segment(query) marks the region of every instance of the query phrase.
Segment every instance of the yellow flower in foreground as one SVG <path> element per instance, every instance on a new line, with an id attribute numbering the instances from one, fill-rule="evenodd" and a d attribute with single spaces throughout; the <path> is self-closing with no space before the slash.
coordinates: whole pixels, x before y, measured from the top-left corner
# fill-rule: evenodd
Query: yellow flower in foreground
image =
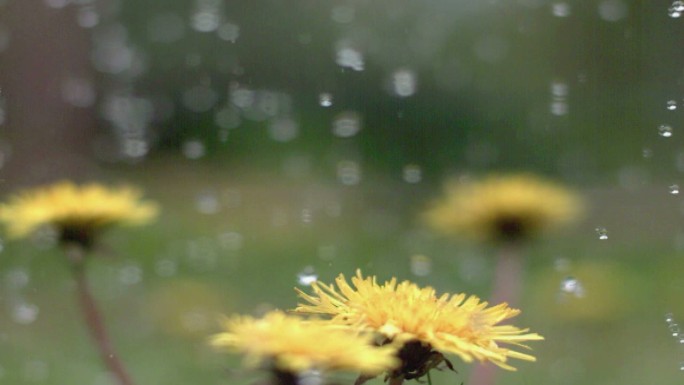
<path id="1" fill-rule="evenodd" d="M 347 329 L 336 328 L 332 325 L 315 320 L 307 321 L 295 316 L 290 316 L 278 311 L 272 311 L 259 320 L 248 316 L 235 316 L 225 320 L 223 325 L 225 332 L 215 335 L 211 341 L 212 345 L 244 353 L 246 366 L 257 366 L 262 364 L 273 365 L 273 369 L 281 373 L 297 374 L 310 370 L 349 370 L 374 375 L 395 367 L 399 363 L 394 356 L 396 350 L 390 347 L 377 347 L 372 345 L 371 336 L 358 335 Z"/>
<path id="2" fill-rule="evenodd" d="M 519 314 L 519 310 L 510 308 L 504 303 L 491 307 L 474 296 L 444 294 L 438 297 L 432 287 L 421 288 L 407 280 L 398 284 L 395 277 L 381 285 L 377 284 L 375 276 L 364 278 L 358 270 L 356 276 L 352 278 L 353 287 L 349 285 L 342 274 L 336 280 L 337 288 L 317 282 L 312 284 L 313 296 L 298 290 L 300 297 L 309 304 L 301 304 L 296 308 L 297 312 L 332 316 L 331 323 L 352 326 L 361 330 L 378 332 L 389 341 L 404 345 L 398 354 L 404 362 L 401 373 L 393 373 L 392 376 L 402 376 L 407 379 L 419 377 L 432 367 L 420 367 L 439 363 L 442 354 L 455 354 L 468 363 L 474 360 L 491 362 L 505 369 L 514 370 L 507 362 L 508 357 L 534 361 L 533 356 L 512 350 L 499 344 L 511 344 L 521 347 L 524 341 L 544 339 L 538 335 L 510 325 L 498 325 L 502 322 Z"/>
<path id="3" fill-rule="evenodd" d="M 453 182 L 447 185 L 445 196 L 436 202 L 424 215 L 426 222 L 436 230 L 447 235 L 462 235 L 481 240 L 504 240 L 513 241 L 531 238 L 547 228 L 571 222 L 577 218 L 581 210 L 581 200 L 570 191 L 562 187 L 528 174 L 517 174 L 506 176 L 491 176 L 480 181 L 465 182 L 461 183 Z"/>
<path id="4" fill-rule="evenodd" d="M 154 203 L 140 201 L 141 193 L 132 187 L 109 188 L 95 183 L 80 186 L 65 181 L 51 185 L 24 191 L 10 198 L 8 202 L 0 206 L 0 221 L 5 223 L 10 237 L 18 238 L 27 236 L 39 228 L 45 226 L 53 226 L 58 232 L 61 242 L 74 242 L 86 247 L 91 246 L 93 238 L 98 231 L 109 226 L 119 224 L 142 224 L 151 220 L 157 215 L 158 208 Z"/>

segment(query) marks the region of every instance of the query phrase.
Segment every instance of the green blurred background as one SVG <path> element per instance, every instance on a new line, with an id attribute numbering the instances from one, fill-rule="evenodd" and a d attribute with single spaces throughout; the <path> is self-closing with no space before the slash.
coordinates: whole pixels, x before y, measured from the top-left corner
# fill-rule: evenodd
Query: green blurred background
<path id="1" fill-rule="evenodd" d="M 248 384 L 261 374 L 240 369 L 239 358 L 216 353 L 206 346 L 206 338 L 217 330 L 217 314 L 260 314 L 271 308 L 294 308 L 299 278 L 314 275 L 326 282 L 359 268 L 384 280 L 394 276 L 447 291 L 489 296 L 495 250 L 431 234 L 416 218 L 447 178 L 507 171 L 533 171 L 567 184 L 583 194 L 589 207 L 583 222 L 531 245 L 526 263 L 522 313 L 515 322 L 547 337 L 533 346 L 537 363 L 521 363 L 517 373 L 501 373 L 498 384 L 610 384 L 679 383 L 684 375 L 684 350 L 665 320 L 667 314 L 684 323 L 682 198 L 670 186 L 684 184 L 682 32 L 684 6 L 667 1 L 424 0 L 254 1 L 0 0 L 0 187 L 6 195 L 20 187 L 64 178 L 140 185 L 164 210 L 155 225 L 109 232 L 89 273 L 115 343 L 138 384 Z M 62 256 L 48 238 L 2 242 L 0 264 L 0 384 L 111 384 L 89 340 L 74 302 L 74 286 Z M 470 366 L 453 359 L 460 374 L 439 373 L 434 384 L 467 384 Z M 608 230 L 608 239 L 600 240 L 595 228 Z M 430 268 L 416 264 L 426 255 Z"/>

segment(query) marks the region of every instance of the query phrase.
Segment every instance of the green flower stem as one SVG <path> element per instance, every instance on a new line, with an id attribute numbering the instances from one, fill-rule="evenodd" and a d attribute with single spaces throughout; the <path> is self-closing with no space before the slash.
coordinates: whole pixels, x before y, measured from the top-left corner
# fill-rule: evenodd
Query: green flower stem
<path id="1" fill-rule="evenodd" d="M 85 322 L 93 340 L 99 352 L 100 357 L 106 367 L 116 379 L 120 385 L 134 385 L 123 364 L 119 359 L 115 351 L 106 331 L 103 318 L 97 307 L 96 302 L 91 293 L 86 274 L 84 263 L 74 261 L 72 269 L 76 283 L 78 300 Z"/>
<path id="2" fill-rule="evenodd" d="M 501 245 L 499 249 L 492 292 L 490 299 L 490 303 L 497 304 L 505 302 L 514 307 L 518 305 L 521 289 L 524 261 L 520 243 L 507 243 Z M 486 363 L 475 366 L 470 376 L 469 385 L 493 385 L 496 380 L 496 373 L 497 367 L 493 364 L 489 363 Z"/>
<path id="3" fill-rule="evenodd" d="M 428 369 L 427 374 L 428 385 L 432 385 L 431 375 L 430 374 L 430 369 L 429 371 Z"/>
<path id="4" fill-rule="evenodd" d="M 399 377 L 395 377 L 391 378 L 388 384 L 389 385 L 402 385 L 404 381 L 404 380 L 403 376 L 397 376 Z"/>

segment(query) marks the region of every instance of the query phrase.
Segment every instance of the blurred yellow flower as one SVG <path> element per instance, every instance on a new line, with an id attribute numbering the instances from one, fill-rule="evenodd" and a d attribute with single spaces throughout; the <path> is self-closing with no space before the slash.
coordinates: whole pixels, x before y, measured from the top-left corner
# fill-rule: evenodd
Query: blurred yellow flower
<path id="1" fill-rule="evenodd" d="M 435 290 L 430 287 L 421 288 L 407 280 L 397 284 L 396 277 L 379 286 L 375 277 L 364 277 L 359 270 L 351 280 L 354 287 L 349 285 L 342 274 L 336 280 L 337 288 L 317 282 L 312 284 L 313 296 L 298 290 L 299 295 L 307 304 L 300 304 L 295 311 L 303 313 L 332 316 L 331 323 L 351 326 L 363 331 L 374 331 L 385 337 L 386 341 L 402 345 L 399 355 L 403 361 L 403 367 L 397 372 L 391 373 L 392 378 L 400 376 L 406 379 L 417 378 L 443 360 L 442 354 L 455 354 L 468 363 L 474 360 L 488 361 L 508 370 L 516 370 L 506 362 L 508 358 L 515 358 L 534 362 L 533 356 L 508 349 L 499 344 L 511 344 L 527 348 L 522 342 L 532 340 L 542 340 L 541 336 L 510 325 L 498 325 L 502 322 L 519 314 L 520 310 L 509 308 L 505 303 L 489 307 L 477 297 L 463 294 L 437 296 Z"/>
<path id="2" fill-rule="evenodd" d="M 225 320 L 223 324 L 225 332 L 214 335 L 210 343 L 214 346 L 244 353 L 246 366 L 273 365 L 274 370 L 284 373 L 296 374 L 311 370 L 331 371 L 336 370 L 347 370 L 373 375 L 381 373 L 396 366 L 399 362 L 395 357 L 396 350 L 391 347 L 378 347 L 372 345 L 372 337 L 360 335 L 349 330 L 316 320 L 306 320 L 278 311 L 271 311 L 259 320 L 248 316 L 234 316 Z"/>
<path id="3" fill-rule="evenodd" d="M 27 236 L 42 226 L 53 226 L 58 233 L 60 242 L 67 243 L 73 242 L 86 247 L 91 246 L 94 237 L 99 230 L 112 225 L 121 224 L 137 225 L 150 221 L 157 215 L 158 207 L 153 202 L 140 202 L 141 192 L 131 187 L 109 188 L 96 183 L 79 186 L 71 182 L 65 181 L 55 184 L 24 191 L 10 198 L 7 203 L 0 205 L 0 221 L 5 223 L 10 237 L 18 238 Z"/>
<path id="4" fill-rule="evenodd" d="M 515 174 L 506 176 L 491 176 L 479 181 L 452 182 L 447 185 L 445 195 L 433 204 L 431 208 L 425 212 L 424 218 L 431 227 L 445 235 L 463 235 L 479 240 L 502 240 L 511 241 L 524 240 L 534 237 L 547 228 L 571 222 L 577 218 L 581 211 L 581 202 L 578 196 L 567 189 L 529 174 Z"/>

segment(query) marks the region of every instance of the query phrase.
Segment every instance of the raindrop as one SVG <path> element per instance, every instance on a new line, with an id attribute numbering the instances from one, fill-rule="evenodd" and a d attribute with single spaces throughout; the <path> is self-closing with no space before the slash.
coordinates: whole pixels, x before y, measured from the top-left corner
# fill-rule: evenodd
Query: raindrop
<path id="1" fill-rule="evenodd" d="M 177 271 L 177 264 L 175 261 L 168 259 L 163 259 L 155 262 L 155 271 L 157 275 L 164 277 L 169 277 L 175 275 Z"/>
<path id="2" fill-rule="evenodd" d="M 333 105 L 333 98 L 332 94 L 328 93 L 322 93 L 320 94 L 319 95 L 319 105 L 323 107 L 329 107 Z"/>
<path id="3" fill-rule="evenodd" d="M 672 313 L 666 313 L 665 316 L 665 322 L 669 324 L 673 323 L 674 321 L 674 317 Z"/>
<path id="4" fill-rule="evenodd" d="M 680 362 L 679 370 L 682 371 L 684 371 L 684 361 L 682 362 Z"/>
<path id="5" fill-rule="evenodd" d="M 678 12 L 684 12 L 684 1 L 679 0 L 675 0 L 671 5 L 671 9 Z"/>
<path id="6" fill-rule="evenodd" d="M 347 185 L 356 185 L 360 183 L 361 179 L 361 171 L 359 166 L 357 162 L 351 161 L 340 161 L 337 166 L 337 175 L 338 179 L 342 184 Z"/>
<path id="7" fill-rule="evenodd" d="M 220 203 L 216 193 L 212 191 L 206 191 L 197 195 L 195 202 L 195 206 L 198 212 L 209 215 L 218 213 L 220 210 Z"/>
<path id="8" fill-rule="evenodd" d="M 306 266 L 302 271 L 297 274 L 297 280 L 299 285 L 305 286 L 309 286 L 317 281 L 318 276 L 316 275 L 312 266 Z"/>
<path id="9" fill-rule="evenodd" d="M 241 123 L 240 111 L 236 108 L 231 106 L 226 106 L 215 113 L 214 119 L 215 123 L 221 128 L 227 130 L 233 129 L 239 127 Z"/>
<path id="10" fill-rule="evenodd" d="M 243 237 L 240 233 L 232 231 L 234 232 L 224 232 L 218 236 L 218 244 L 222 249 L 230 251 L 236 251 L 241 249 L 243 245 Z"/>
<path id="11" fill-rule="evenodd" d="M 37 319 L 39 312 L 39 307 L 36 305 L 22 302 L 14 306 L 12 313 L 12 318 L 16 323 L 25 325 L 33 323 Z"/>
<path id="12" fill-rule="evenodd" d="M 431 258 L 420 254 L 410 256 L 410 269 L 412 273 L 417 276 L 428 276 L 432 271 L 432 262 Z"/>
<path id="13" fill-rule="evenodd" d="M 182 147 L 182 153 L 186 158 L 194 160 L 202 158 L 205 155 L 206 151 L 204 143 L 199 140 L 189 140 L 184 143 Z"/>
<path id="14" fill-rule="evenodd" d="M 570 4 L 569 4 L 565 2 L 559 2 L 552 4 L 551 9 L 552 14 L 557 17 L 567 17 L 571 15 L 571 11 L 572 11 Z"/>
<path id="15" fill-rule="evenodd" d="M 561 293 L 574 295 L 576 297 L 584 297 L 584 290 L 582 285 L 579 280 L 573 277 L 569 276 L 561 281 L 560 285 L 560 289 Z"/>
<path id="16" fill-rule="evenodd" d="M 272 121 L 269 126 L 269 133 L 272 139 L 279 142 L 288 142 L 294 139 L 298 136 L 299 131 L 299 127 L 296 121 L 292 119 L 286 118 L 277 118 Z"/>
<path id="17" fill-rule="evenodd" d="M 348 138 L 353 136 L 357 134 L 361 129 L 361 121 L 360 117 L 358 113 L 354 112 L 346 111 L 348 112 L 343 112 L 336 116 L 333 122 L 332 132 L 335 136 L 343 138 Z"/>
<path id="18" fill-rule="evenodd" d="M 240 34 L 240 29 L 238 25 L 230 23 L 224 23 L 218 28 L 217 33 L 218 37 L 223 40 L 228 41 L 234 44 L 238 38 Z"/>
<path id="19" fill-rule="evenodd" d="M 216 91 L 204 85 L 199 85 L 186 90 L 183 94 L 182 101 L 183 99 L 183 105 L 191 111 L 199 113 L 209 111 L 216 103 L 218 99 L 218 95 Z"/>
<path id="20" fill-rule="evenodd" d="M 604 227 L 597 227 L 595 230 L 600 240 L 607 240 L 608 238 L 608 232 L 606 228 Z"/>
<path id="21" fill-rule="evenodd" d="M 611 22 L 616 22 L 621 20 L 625 18 L 628 14 L 629 10 L 627 4 L 621 0 L 604 0 L 599 3 L 598 8 L 598 12 L 601 18 L 606 21 Z"/>
<path id="22" fill-rule="evenodd" d="M 670 194 L 675 195 L 679 194 L 680 190 L 679 186 L 677 184 L 673 184 L 669 186 L 669 190 Z"/>
<path id="23" fill-rule="evenodd" d="M 417 87 L 417 83 L 416 76 L 415 72 L 409 69 L 399 69 L 392 74 L 392 91 L 396 96 L 403 97 L 408 97 L 413 95 L 416 91 Z"/>
<path id="24" fill-rule="evenodd" d="M 132 264 L 120 268 L 118 276 L 120 282 L 125 285 L 133 285 L 141 282 L 143 275 L 143 271 L 139 266 Z"/>
<path id="25" fill-rule="evenodd" d="M 408 183 L 414 184 L 419 183 L 422 179 L 422 170 L 420 166 L 413 164 L 409 164 L 403 167 L 403 180 Z"/>
<path id="26" fill-rule="evenodd" d="M 658 132 L 660 136 L 667 138 L 671 137 L 673 134 L 673 130 L 671 126 L 666 124 L 663 124 L 658 127 Z"/>
<path id="27" fill-rule="evenodd" d="M 681 331 L 679 325 L 676 323 L 670 323 L 668 327 L 669 330 L 673 337 L 677 337 L 680 335 Z"/>
<path id="28" fill-rule="evenodd" d="M 77 14 L 77 23 L 80 27 L 87 28 L 92 28 L 98 25 L 100 20 L 100 15 L 96 10 L 94 6 L 84 6 L 79 8 Z"/>
<path id="29" fill-rule="evenodd" d="M 301 219 L 304 224 L 309 224 L 313 222 L 313 213 L 311 209 L 306 208 L 301 210 Z"/>
<path id="30" fill-rule="evenodd" d="M 363 71 L 365 66 L 363 54 L 358 50 L 352 47 L 346 42 L 339 42 L 336 52 L 336 62 L 339 66 L 352 69 L 356 71 Z"/>
<path id="31" fill-rule="evenodd" d="M 668 15 L 672 18 L 680 18 L 682 13 L 681 11 L 677 11 L 675 8 L 671 7 L 670 7 L 668 11 Z"/>
<path id="32" fill-rule="evenodd" d="M 192 15 L 191 24 L 192 28 L 199 32 L 210 32 L 215 31 L 219 27 L 220 21 L 220 17 L 215 9 L 208 8 L 206 9 L 201 9 Z"/>
<path id="33" fill-rule="evenodd" d="M 667 110 L 673 111 L 677 109 L 677 104 L 676 100 L 669 100 L 668 102 L 667 100 L 666 106 Z"/>
<path id="34" fill-rule="evenodd" d="M 648 148 L 643 148 L 642 151 L 642 156 L 647 159 L 652 157 L 653 155 L 653 153 L 652 149 Z"/>
<path id="35" fill-rule="evenodd" d="M 22 268 L 13 268 L 5 273 L 5 280 L 6 286 L 10 289 L 20 289 L 26 287 L 30 281 L 30 277 L 28 271 Z"/>

